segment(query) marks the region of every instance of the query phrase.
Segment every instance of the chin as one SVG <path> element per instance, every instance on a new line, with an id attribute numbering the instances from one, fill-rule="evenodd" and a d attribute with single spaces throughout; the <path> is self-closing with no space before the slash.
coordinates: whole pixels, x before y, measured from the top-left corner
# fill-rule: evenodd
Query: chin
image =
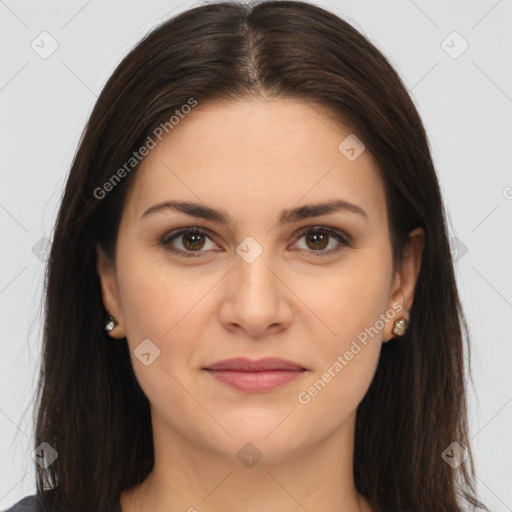
<path id="1" fill-rule="evenodd" d="M 231 461 L 244 464 L 248 467 L 255 465 L 261 466 L 278 463 L 296 456 L 310 444 L 314 444 L 314 439 L 310 436 L 305 436 L 305 430 L 296 431 L 292 423 L 286 428 L 285 423 L 289 420 L 285 420 L 280 426 L 278 422 L 272 423 L 272 428 L 263 423 L 249 423 L 245 422 L 238 429 L 232 428 L 228 429 L 233 438 L 222 437 L 222 440 L 216 439 L 209 443 L 214 450 L 220 452 Z"/>

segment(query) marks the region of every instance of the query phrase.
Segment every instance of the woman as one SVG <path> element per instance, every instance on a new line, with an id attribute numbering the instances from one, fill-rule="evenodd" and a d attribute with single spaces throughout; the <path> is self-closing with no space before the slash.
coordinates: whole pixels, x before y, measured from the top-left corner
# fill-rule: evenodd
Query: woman
<path id="1" fill-rule="evenodd" d="M 466 505 L 487 510 L 476 498 L 472 482 L 474 471 L 467 428 L 463 355 L 465 324 L 458 296 L 439 186 L 422 122 L 400 78 L 380 52 L 363 35 L 333 14 L 305 2 L 261 2 L 255 6 L 223 2 L 191 9 L 157 27 L 128 54 L 106 84 L 87 125 L 71 169 L 57 222 L 47 269 L 45 330 L 36 422 L 37 492 L 10 509 L 66 511 L 253 511 L 338 510 L 346 512 L 462 511 Z"/>

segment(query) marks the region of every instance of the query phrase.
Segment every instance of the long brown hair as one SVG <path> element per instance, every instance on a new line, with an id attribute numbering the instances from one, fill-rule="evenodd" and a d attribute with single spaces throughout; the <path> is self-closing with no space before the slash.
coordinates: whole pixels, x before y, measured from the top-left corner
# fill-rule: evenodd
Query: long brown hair
<path id="1" fill-rule="evenodd" d="M 394 263 L 399 264 L 409 231 L 418 226 L 425 230 L 426 242 L 407 334 L 383 345 L 376 374 L 357 411 L 354 457 L 355 486 L 378 512 L 461 512 L 465 504 L 487 510 L 477 499 L 473 487 L 474 471 L 467 426 L 464 349 L 468 334 L 457 291 L 441 194 L 423 124 L 400 77 L 377 48 L 347 22 L 319 7 L 304 2 L 272 1 L 252 5 L 224 2 L 200 6 L 179 14 L 155 28 L 124 58 L 106 84 L 89 119 L 71 167 L 56 224 L 46 271 L 45 318 L 42 363 L 37 396 L 35 446 L 47 441 L 58 453 L 58 459 L 45 470 L 36 465 L 38 494 L 49 488 L 56 510 L 109 510 L 115 507 L 123 490 L 141 483 L 152 469 L 154 461 L 149 403 L 133 374 L 126 339 L 114 344 L 104 330 L 104 311 L 96 267 L 96 242 L 115 262 L 116 237 L 127 191 L 138 167 L 126 169 L 126 163 L 162 123 L 193 98 L 199 105 L 211 100 L 249 97 L 298 98 L 324 108 L 360 138 L 378 163 L 385 185 Z M 455 470 L 441 456 L 453 441 L 467 449 L 468 459 Z M 126 171 L 113 187 L 104 187 L 112 178 L 124 166 Z"/>

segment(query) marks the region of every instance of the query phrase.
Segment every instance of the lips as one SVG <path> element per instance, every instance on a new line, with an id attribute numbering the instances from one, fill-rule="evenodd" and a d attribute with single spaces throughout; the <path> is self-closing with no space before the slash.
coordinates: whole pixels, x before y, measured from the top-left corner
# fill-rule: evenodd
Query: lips
<path id="1" fill-rule="evenodd" d="M 277 358 L 266 358 L 256 361 L 245 358 L 232 358 L 234 359 L 223 360 L 208 366 L 205 370 L 222 383 L 240 391 L 251 392 L 264 392 L 273 390 L 300 377 L 307 370 L 300 365 L 288 360 Z"/>

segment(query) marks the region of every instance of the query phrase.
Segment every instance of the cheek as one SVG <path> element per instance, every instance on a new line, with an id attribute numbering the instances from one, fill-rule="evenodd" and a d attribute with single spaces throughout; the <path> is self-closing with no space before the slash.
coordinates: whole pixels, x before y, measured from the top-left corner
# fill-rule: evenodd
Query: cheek
<path id="1" fill-rule="evenodd" d="M 310 293 L 307 302 L 322 321 L 322 325 L 328 326 L 328 331 L 321 329 L 312 330 L 315 349 L 317 351 L 319 364 L 314 377 L 328 384 L 329 391 L 323 395 L 325 400 L 330 399 L 356 401 L 362 399 L 370 383 L 378 363 L 382 341 L 382 330 L 391 320 L 394 311 L 387 312 L 392 274 L 391 254 L 384 243 L 382 251 L 376 249 L 356 251 L 346 261 L 327 276 L 317 282 L 323 286 L 318 287 L 314 297 Z"/>
<path id="2" fill-rule="evenodd" d="M 157 260 L 148 253 L 132 251 L 119 266 L 119 288 L 127 338 L 131 353 L 134 367 L 138 376 L 137 370 L 141 365 L 133 359 L 134 351 L 143 340 L 150 339 L 161 352 L 155 361 L 155 365 L 164 367 L 172 371 L 173 367 L 187 362 L 194 348 L 195 340 L 200 339 L 201 325 L 200 317 L 206 314 L 202 310 L 201 299 L 213 282 L 207 287 L 209 279 L 201 280 L 202 285 L 195 284 L 190 275 L 171 268 L 168 262 Z"/>
<path id="3" fill-rule="evenodd" d="M 133 346 L 139 339 L 150 338 L 160 339 L 166 330 L 170 328 L 172 319 L 169 311 L 165 311 L 167 304 L 177 305 L 178 290 L 168 286 L 162 279 L 160 270 L 147 262 L 147 257 L 132 252 L 131 257 L 126 257 L 121 265 L 119 263 L 119 289 L 127 337 Z"/>
<path id="4" fill-rule="evenodd" d="M 359 252 L 354 252 L 336 268 L 318 279 L 315 288 L 315 295 L 303 288 L 303 292 L 308 296 L 306 303 L 311 304 L 312 308 L 329 328 L 330 346 L 335 345 L 340 348 L 367 328 L 373 326 L 379 318 L 379 315 L 385 312 L 389 302 L 392 264 L 385 251 L 366 250 Z M 378 326 L 382 327 L 379 321 Z"/>
<path id="5" fill-rule="evenodd" d="M 386 311 L 388 283 L 382 276 L 386 274 L 386 270 L 380 266 L 374 266 L 381 271 L 374 273 L 368 270 L 359 272 L 353 271 L 330 281 L 327 293 L 318 297 L 318 310 L 322 312 L 321 317 L 335 333 L 328 336 L 321 335 L 312 340 L 317 354 L 317 364 L 311 376 L 300 390 L 296 401 L 301 409 L 306 425 L 312 428 L 311 435 L 327 434 L 346 421 L 355 411 L 367 392 L 378 364 L 382 342 L 382 321 L 378 318 Z M 367 275 L 368 279 L 365 283 L 361 281 L 361 275 Z"/>

